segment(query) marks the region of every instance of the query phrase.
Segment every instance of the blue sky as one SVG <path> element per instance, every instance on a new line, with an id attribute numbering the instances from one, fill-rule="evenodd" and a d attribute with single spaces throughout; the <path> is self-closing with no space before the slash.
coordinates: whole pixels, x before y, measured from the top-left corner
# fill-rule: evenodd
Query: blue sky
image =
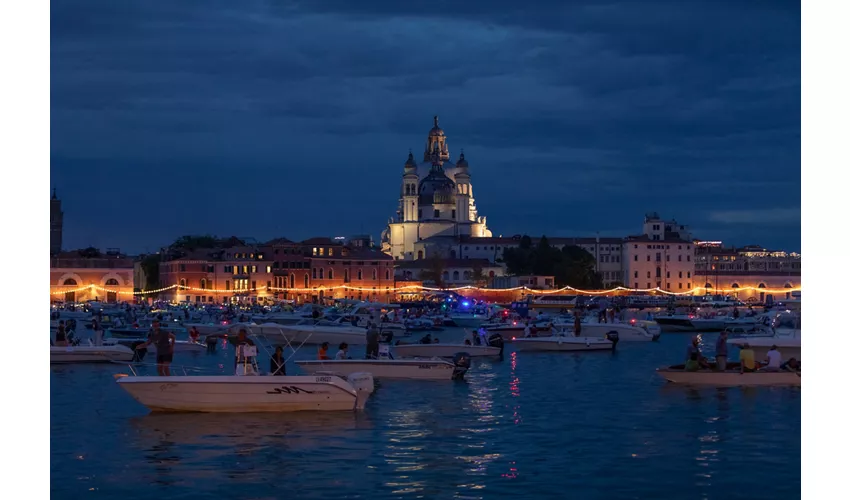
<path id="1" fill-rule="evenodd" d="M 800 3 L 779 1 L 467 2 L 433 1 L 214 1 L 54 0 L 51 5 L 51 187 L 56 187 L 65 209 L 65 247 L 118 247 L 131 252 L 153 250 L 186 233 L 298 239 L 368 232 L 377 237 L 397 208 L 402 167 L 410 148 L 420 160 L 433 115 L 438 114 L 454 159 L 463 149 L 469 162 L 478 207 L 495 234 L 622 236 L 639 232 L 644 214 L 652 210 L 691 226 L 698 238 L 792 250 L 800 249 Z"/>

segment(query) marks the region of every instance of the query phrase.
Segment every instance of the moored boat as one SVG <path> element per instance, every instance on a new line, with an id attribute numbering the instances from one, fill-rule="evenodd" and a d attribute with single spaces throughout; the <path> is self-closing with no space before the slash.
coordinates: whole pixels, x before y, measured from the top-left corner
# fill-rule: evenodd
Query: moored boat
<path id="1" fill-rule="evenodd" d="M 317 360 L 300 360 L 295 363 L 305 372 L 313 374 L 325 373 L 346 374 L 356 372 L 365 372 L 370 373 L 377 379 L 439 380 L 448 380 L 461 379 L 469 367 L 469 358 L 464 356 L 456 355 L 456 359 L 452 362 L 437 358 L 425 359 L 394 359 L 383 357 L 377 359 Z"/>
<path id="2" fill-rule="evenodd" d="M 397 344 L 393 346 L 394 353 L 400 357 L 433 357 L 450 358 L 459 352 L 466 352 L 472 357 L 495 356 L 502 354 L 503 347 L 488 345 L 471 345 L 459 343 L 436 343 L 424 344 L 419 343 L 415 344 Z"/>
<path id="3" fill-rule="evenodd" d="M 373 377 L 367 373 L 352 373 L 345 379 L 335 375 L 326 374 L 314 376 L 176 376 L 169 377 L 151 376 L 119 376 L 116 382 L 137 401 L 153 411 L 242 413 L 255 412 L 337 411 L 361 410 L 374 390 Z"/>
<path id="4" fill-rule="evenodd" d="M 665 367 L 656 369 L 656 373 L 668 381 L 674 383 L 692 385 L 725 386 L 777 386 L 781 385 L 794 386 L 801 386 L 801 376 L 799 371 L 759 371 L 742 373 L 730 363 L 729 368 L 725 371 L 706 370 L 686 371 L 683 365 Z"/>
<path id="5" fill-rule="evenodd" d="M 517 338 L 513 341 L 519 350 L 526 351 L 567 351 L 571 352 L 594 351 L 613 351 L 617 343 L 605 338 L 591 337 L 570 337 L 559 334 L 554 336 L 544 337 L 539 337 Z"/>
<path id="6" fill-rule="evenodd" d="M 118 345 L 90 346 L 86 345 L 80 345 L 76 346 L 51 346 L 50 363 L 94 363 L 117 362 L 130 362 L 134 356 L 134 351 L 126 346 Z"/>

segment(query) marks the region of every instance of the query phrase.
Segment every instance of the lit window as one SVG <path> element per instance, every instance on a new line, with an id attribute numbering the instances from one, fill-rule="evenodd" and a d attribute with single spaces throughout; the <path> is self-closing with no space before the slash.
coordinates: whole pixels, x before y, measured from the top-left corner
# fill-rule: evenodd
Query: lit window
<path id="1" fill-rule="evenodd" d="M 267 265 L 266 268 L 266 273 L 271 273 L 272 267 Z"/>
<path id="2" fill-rule="evenodd" d="M 318 250 L 315 246 L 313 249 L 313 254 L 314 256 L 318 255 Z"/>

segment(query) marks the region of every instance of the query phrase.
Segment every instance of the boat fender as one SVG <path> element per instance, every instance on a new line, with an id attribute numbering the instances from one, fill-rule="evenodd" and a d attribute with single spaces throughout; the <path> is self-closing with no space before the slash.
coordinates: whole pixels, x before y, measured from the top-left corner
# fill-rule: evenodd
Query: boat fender
<path id="1" fill-rule="evenodd" d="M 455 367 L 452 374 L 452 380 L 462 380 L 465 374 L 469 369 L 471 365 L 471 357 L 469 353 L 465 352 L 459 352 L 454 355 L 453 359 L 453 363 Z"/>

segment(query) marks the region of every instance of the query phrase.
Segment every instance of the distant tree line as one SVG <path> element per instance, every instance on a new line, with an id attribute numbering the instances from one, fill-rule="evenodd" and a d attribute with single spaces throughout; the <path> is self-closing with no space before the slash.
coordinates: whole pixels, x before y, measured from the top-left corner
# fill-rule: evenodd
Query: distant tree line
<path id="1" fill-rule="evenodd" d="M 533 245 L 530 236 L 523 235 L 517 248 L 506 248 L 503 253 L 503 260 L 507 267 L 507 272 L 512 275 L 523 275 L 554 276 L 556 286 L 560 287 L 567 286 L 586 289 L 601 289 L 603 285 L 600 274 L 595 271 L 596 260 L 594 256 L 580 247 L 573 245 L 567 245 L 560 249 L 550 245 L 545 235 L 541 237 L 537 245 Z"/>

